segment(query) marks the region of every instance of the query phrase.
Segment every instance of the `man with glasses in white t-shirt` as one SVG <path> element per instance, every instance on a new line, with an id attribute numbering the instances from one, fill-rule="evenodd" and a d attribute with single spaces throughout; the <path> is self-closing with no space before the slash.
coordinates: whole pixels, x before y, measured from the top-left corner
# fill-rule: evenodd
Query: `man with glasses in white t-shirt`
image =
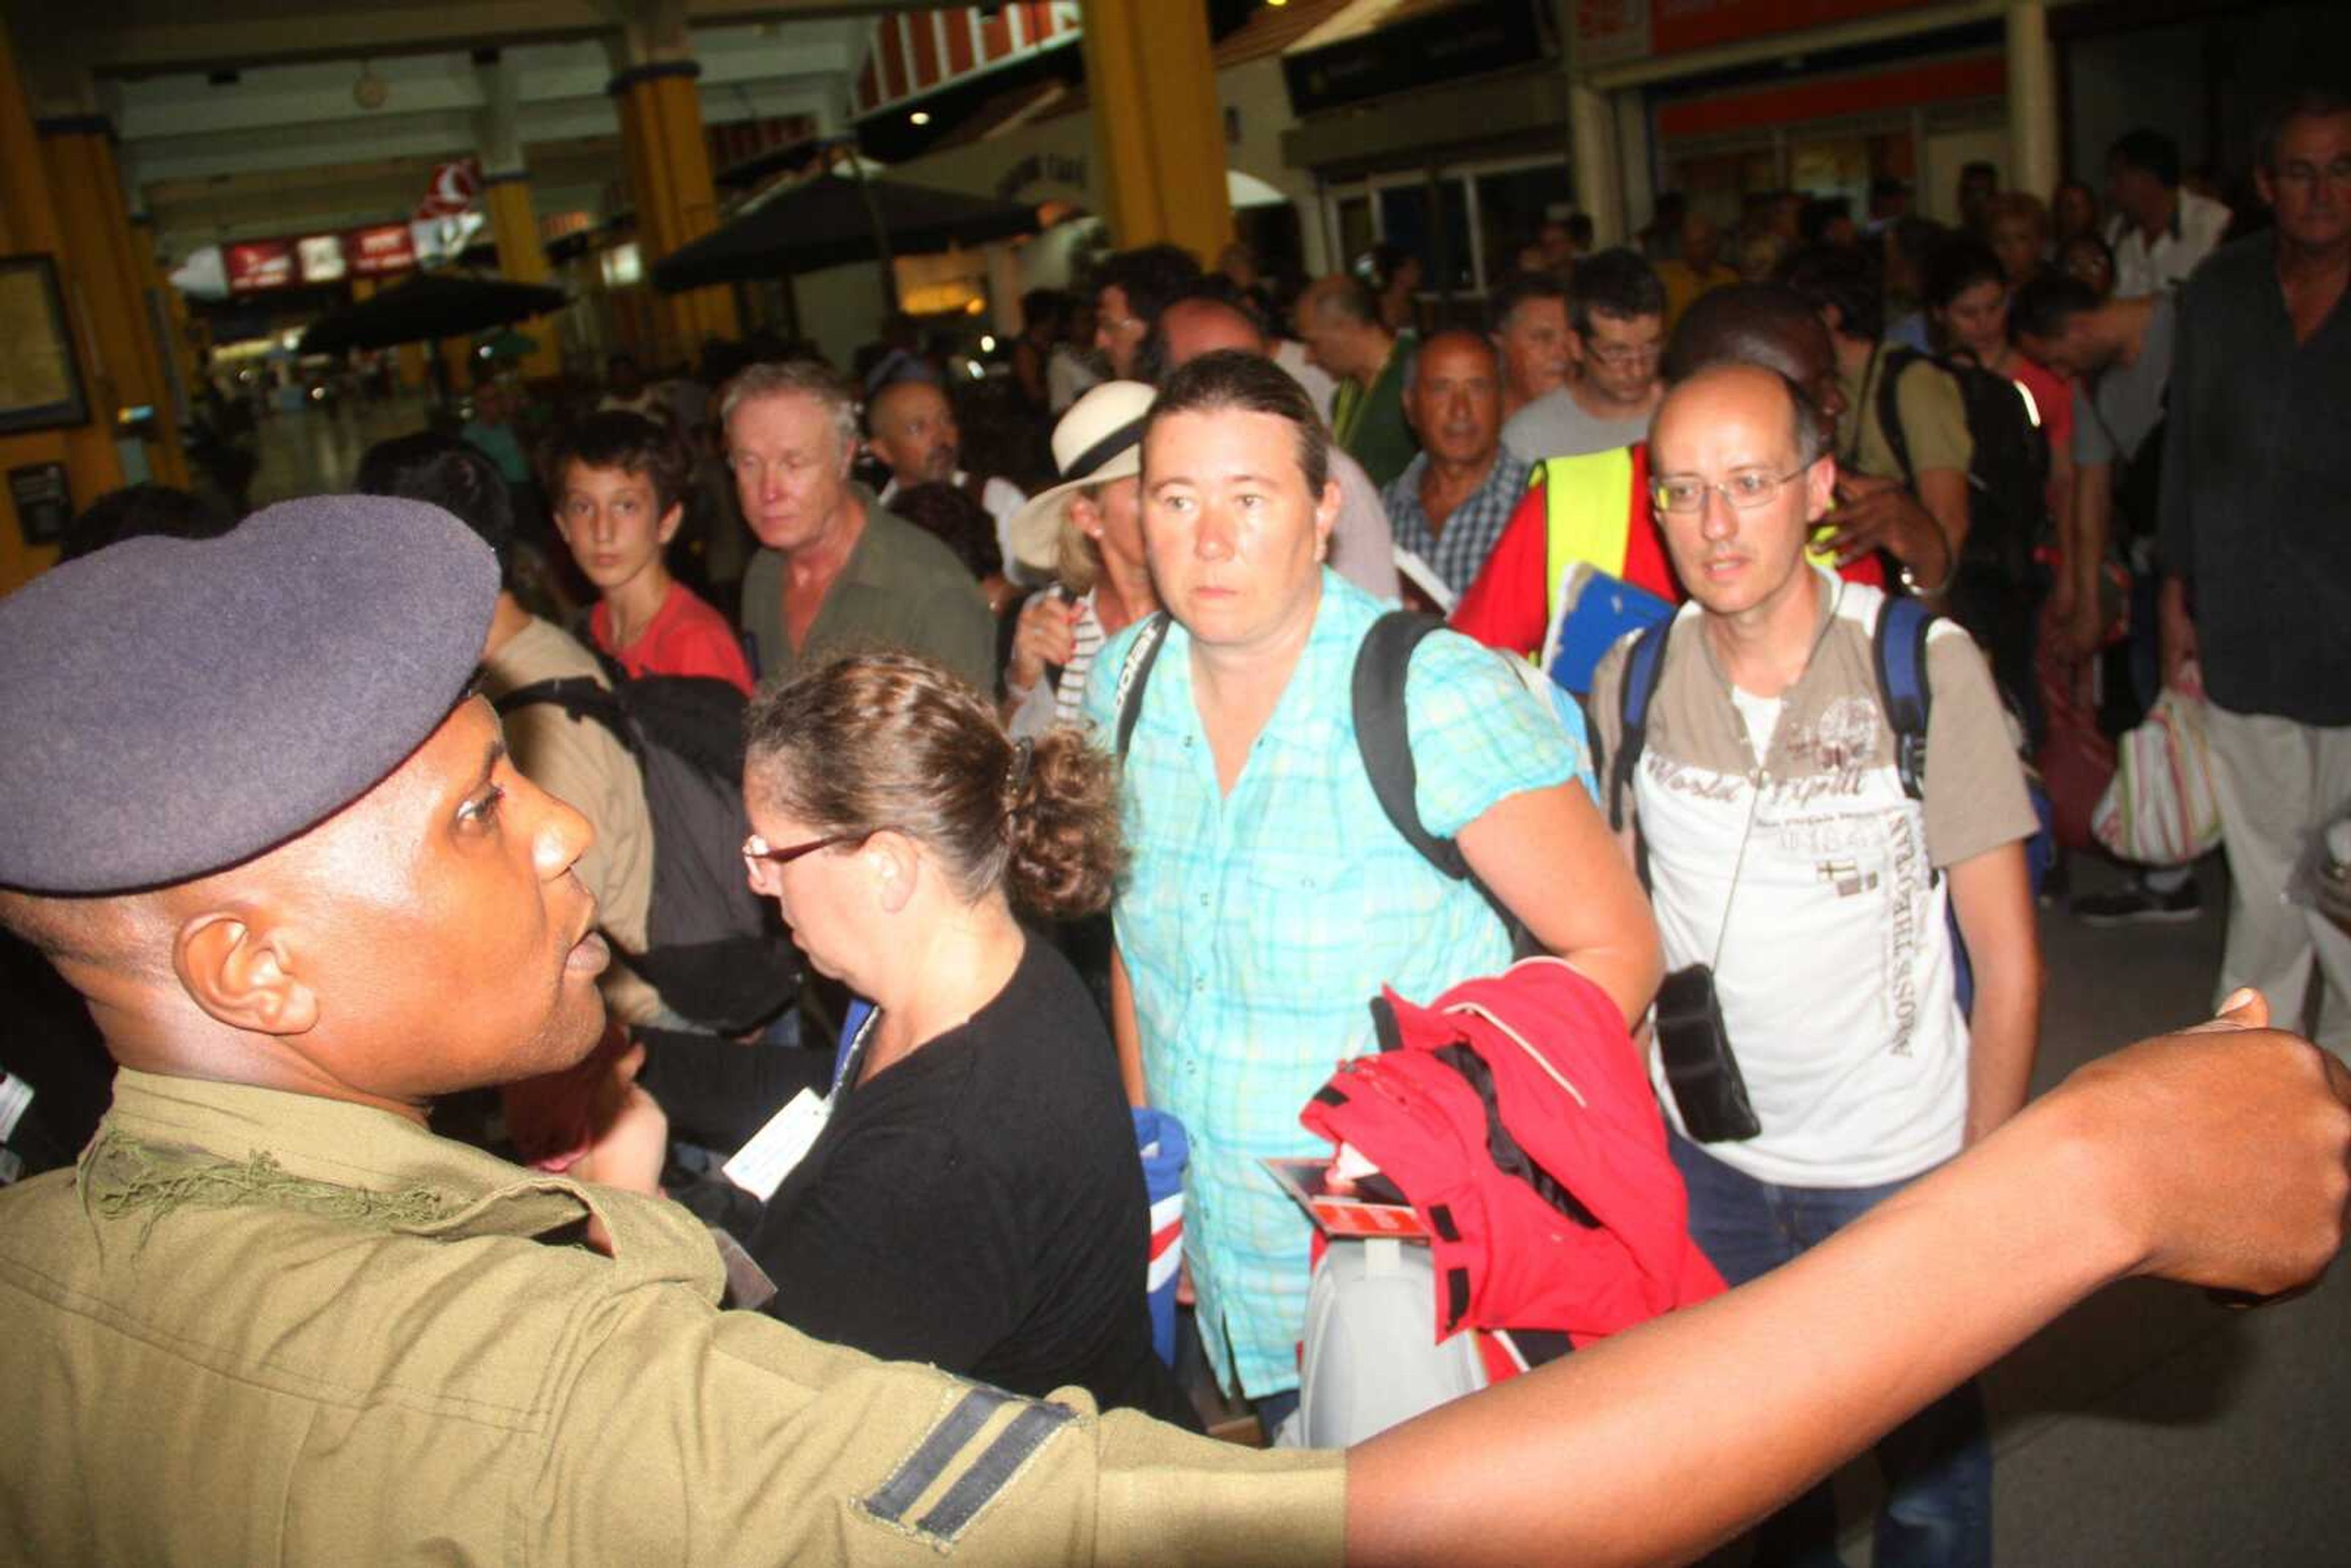
<path id="1" fill-rule="evenodd" d="M 1661 1020 L 1655 1079 L 1689 1195 L 1692 1237 L 1734 1286 L 1788 1262 L 2002 1124 L 2022 1105 L 2036 1047 L 2042 972 L 2022 844 L 2036 824 L 1984 659 L 1955 622 L 1930 622 L 1920 656 L 1929 696 L 1921 800 L 1904 788 L 1872 643 L 1886 596 L 1805 560 L 1806 538 L 1829 508 L 1838 476 L 1823 417 L 1785 376 L 1757 365 L 1717 363 L 1677 382 L 1652 424 L 1650 500 L 1689 601 L 1670 624 L 1635 756 L 1627 757 L 1623 697 L 1632 644 L 1620 643 L 1598 666 L 1591 704 L 1615 800 L 1639 841 L 1668 973 L 1667 995 L 1687 988 L 1686 970 L 1708 966 L 1721 1027 L 1760 1130 L 1709 1127 L 1677 1094 L 1682 1044 Z M 1966 1385 L 1888 1435 L 1877 1450 L 1889 1484 L 1875 1562 L 1886 1565 L 1985 1563 L 1990 1554 L 1990 1458 L 1980 1400 Z M 1821 1489 L 1760 1527 L 1758 1562 L 1834 1561 L 1834 1500 Z M 1972 1007 L 1962 1010 L 1949 917 L 1953 910 L 1975 975 Z"/>

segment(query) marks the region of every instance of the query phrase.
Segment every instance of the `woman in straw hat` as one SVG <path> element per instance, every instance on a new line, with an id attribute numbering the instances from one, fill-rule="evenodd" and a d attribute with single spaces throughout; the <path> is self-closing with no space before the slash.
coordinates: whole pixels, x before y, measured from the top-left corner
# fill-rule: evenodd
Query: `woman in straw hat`
<path id="1" fill-rule="evenodd" d="M 1056 724 L 1075 722 L 1092 660 L 1106 639 L 1160 608 L 1145 564 L 1140 521 L 1140 431 L 1155 390 L 1143 383 L 1120 380 L 1087 391 L 1059 422 L 1050 439 L 1062 482 L 1031 498 L 1009 521 L 1007 540 L 1022 565 L 1054 574 L 1056 584 L 1030 599 L 1020 612 L 1005 674 L 1007 723 L 1014 738 L 1035 737 Z"/>

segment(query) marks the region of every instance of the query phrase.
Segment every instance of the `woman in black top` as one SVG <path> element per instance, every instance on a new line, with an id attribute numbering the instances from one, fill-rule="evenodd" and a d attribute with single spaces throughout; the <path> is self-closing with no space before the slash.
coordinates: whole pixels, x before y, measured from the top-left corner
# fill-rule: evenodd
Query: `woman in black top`
<path id="1" fill-rule="evenodd" d="M 767 1311 L 814 1335 L 894 1359 L 921 1360 L 1029 1396 L 1078 1384 L 1105 1406 L 1126 1406 L 1196 1427 L 1191 1406 L 1152 1349 L 1144 1290 L 1150 1222 L 1142 1170 L 1113 1047 L 1084 987 L 1057 951 L 1026 935 L 1012 909 L 1062 917 L 1105 903 L 1121 859 L 1109 759 L 1068 731 L 1014 746 L 983 696 L 937 665 L 902 654 L 840 659 L 759 696 L 749 708 L 746 800 L 755 836 L 745 849 L 756 890 L 773 898 L 811 964 L 874 1005 L 833 1090 L 823 1130 L 764 1207 L 744 1243 L 778 1288 Z"/>

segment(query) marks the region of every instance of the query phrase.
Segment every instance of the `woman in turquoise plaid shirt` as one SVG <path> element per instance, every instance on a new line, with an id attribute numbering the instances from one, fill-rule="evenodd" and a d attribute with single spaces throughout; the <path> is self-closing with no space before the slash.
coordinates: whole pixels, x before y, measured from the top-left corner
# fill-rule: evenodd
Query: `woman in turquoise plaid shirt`
<path id="1" fill-rule="evenodd" d="M 1259 1402 L 1270 1427 L 1292 1405 L 1308 1273 L 1308 1224 L 1258 1166 L 1260 1157 L 1319 1153 L 1297 1112 L 1339 1061 L 1371 1050 L 1370 1000 L 1384 983 L 1419 1001 L 1510 961 L 1510 936 L 1476 888 L 1438 873 L 1393 829 L 1374 799 L 1353 737 L 1350 676 L 1360 640 L 1386 608 L 1322 567 L 1340 494 L 1327 475 L 1328 436 L 1297 384 L 1270 361 L 1229 351 L 1196 360 L 1168 380 L 1144 434 L 1144 535 L 1155 580 L 1172 618 L 1130 740 L 1121 800 L 1134 866 L 1115 902 L 1114 1025 L 1130 1092 L 1181 1118 L 1193 1139 L 1186 1238 L 1204 1339 L 1223 1383 Z M 1430 833 L 1457 840 L 1474 871 L 1548 949 L 1567 957 L 1610 993 L 1631 1020 L 1645 1012 L 1658 977 L 1658 945 L 1644 895 L 1593 806 L 1583 745 L 1494 653 L 1442 632 L 1416 650 L 1405 686 L 1421 818 Z M 1131 629 L 1097 657 L 1085 706 L 1100 735 L 1108 737 Z"/>

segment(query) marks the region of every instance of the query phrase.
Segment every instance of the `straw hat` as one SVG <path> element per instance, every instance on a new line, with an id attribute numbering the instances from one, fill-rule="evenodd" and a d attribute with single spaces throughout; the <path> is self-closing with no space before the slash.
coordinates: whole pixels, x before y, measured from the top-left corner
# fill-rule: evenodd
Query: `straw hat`
<path id="1" fill-rule="evenodd" d="M 1139 474 L 1141 427 L 1156 392 L 1152 386 L 1135 382 L 1113 381 L 1092 387 L 1071 405 L 1053 429 L 1050 444 L 1062 482 L 1032 497 L 1011 518 L 1005 532 L 1011 552 L 1022 566 L 1048 574 L 1055 570 L 1061 527 L 1070 495 L 1083 487 Z"/>

